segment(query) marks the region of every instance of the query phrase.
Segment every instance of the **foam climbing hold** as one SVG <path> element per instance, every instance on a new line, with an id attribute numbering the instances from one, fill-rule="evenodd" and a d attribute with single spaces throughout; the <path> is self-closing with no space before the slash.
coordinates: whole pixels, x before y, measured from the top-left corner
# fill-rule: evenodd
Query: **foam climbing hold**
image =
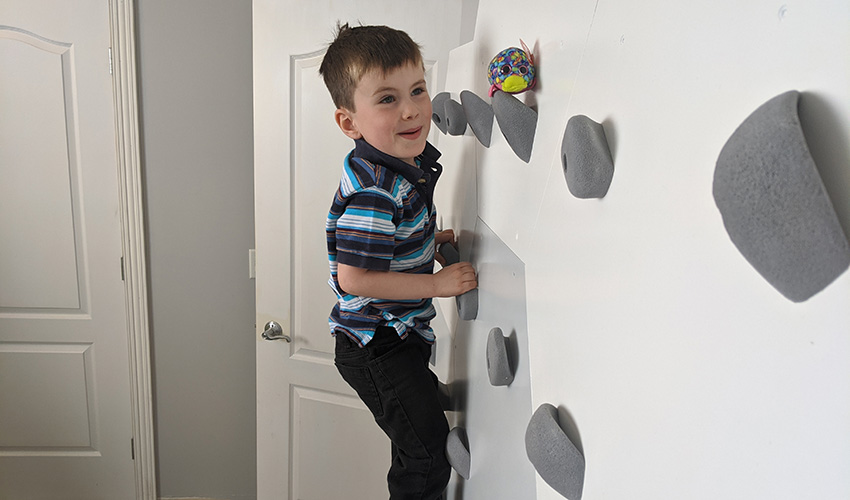
<path id="1" fill-rule="evenodd" d="M 486 357 L 486 364 L 491 385 L 496 386 L 509 386 L 514 379 L 514 375 L 509 358 L 507 346 L 507 341 L 501 329 L 496 327 L 489 332 L 487 344 Z"/>
<path id="2" fill-rule="evenodd" d="M 456 399 L 453 397 L 449 386 L 439 381 L 437 383 L 437 395 L 441 408 L 445 411 L 456 411 Z"/>
<path id="3" fill-rule="evenodd" d="M 596 198 L 601 198 L 606 195 L 614 174 L 614 165 L 603 126 L 583 114 L 571 117 L 567 124 L 561 146 L 562 165 L 568 189 L 575 197 L 583 199 Z"/>
<path id="4" fill-rule="evenodd" d="M 464 320 L 473 320 L 477 317 L 478 305 L 478 290 L 474 289 L 456 297 L 456 303 L 459 317 Z M 460 261 L 459 251 L 450 243 L 444 243 L 439 246 L 439 251 L 446 260 L 445 267 L 454 264 Z"/>
<path id="5" fill-rule="evenodd" d="M 459 262 L 460 258 L 458 250 L 450 243 L 444 243 L 439 246 L 438 250 L 445 260 L 445 267 L 452 265 Z"/>
<path id="6" fill-rule="evenodd" d="M 472 92 L 464 89 L 460 94 L 460 99 L 467 121 L 475 136 L 482 145 L 489 148 L 491 141 L 494 118 L 494 112 L 492 106 Z"/>
<path id="7" fill-rule="evenodd" d="M 451 99 L 450 93 L 446 92 L 440 92 L 432 100 L 432 120 L 437 126 L 440 131 L 444 134 L 448 133 L 448 123 L 446 113 L 446 102 Z"/>
<path id="8" fill-rule="evenodd" d="M 525 440 L 527 456 L 542 479 L 561 495 L 570 500 L 579 500 L 582 495 L 585 471 L 585 460 L 581 453 L 572 442 L 559 425 L 557 408 L 545 402 L 533 414 L 526 429 Z"/>
<path id="9" fill-rule="evenodd" d="M 717 160 L 713 183 L 713 195 L 730 239 L 749 263 L 780 293 L 793 302 L 803 302 L 823 289 L 850 267 L 850 247 L 809 150 L 798 114 L 799 92 L 789 91 L 772 98 L 754 111 L 735 131 L 723 147 Z"/>
<path id="10" fill-rule="evenodd" d="M 460 319 L 470 321 L 476 319 L 478 311 L 478 289 L 476 288 L 456 297 L 457 308 Z"/>
<path id="11" fill-rule="evenodd" d="M 448 134 L 455 136 L 463 135 L 467 128 L 467 119 L 465 113 L 461 104 L 453 99 L 448 99 L 445 103 L 445 114 Z"/>
<path id="12" fill-rule="evenodd" d="M 493 108 L 495 117 L 503 134 L 511 148 L 520 159 L 527 163 L 530 161 L 535 135 L 538 115 L 536 111 L 529 107 L 512 95 L 498 90 L 493 97 Z"/>
<path id="13" fill-rule="evenodd" d="M 464 479 L 470 479 L 471 458 L 466 433 L 464 429 L 460 427 L 455 427 L 449 432 L 446 443 L 446 456 L 450 464 Z"/>

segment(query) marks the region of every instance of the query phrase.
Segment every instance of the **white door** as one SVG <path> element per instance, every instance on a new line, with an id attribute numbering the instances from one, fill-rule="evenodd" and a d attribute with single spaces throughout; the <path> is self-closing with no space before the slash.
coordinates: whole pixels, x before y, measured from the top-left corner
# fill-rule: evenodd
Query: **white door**
<path id="1" fill-rule="evenodd" d="M 338 374 L 333 364 L 333 341 L 326 322 L 335 298 L 327 284 L 328 270 L 324 228 L 325 219 L 338 183 L 343 158 L 354 145 L 334 125 L 332 103 L 318 73 L 323 50 L 332 39 L 336 21 L 369 24 L 385 24 L 405 30 L 425 48 L 430 89 L 436 85 L 433 61 L 446 59 L 449 51 L 459 43 L 462 2 L 443 0 L 423 4 L 388 0 L 313 2 L 254 0 L 254 103 L 257 290 L 258 492 L 260 500 L 373 500 L 388 497 L 385 477 L 390 463 L 390 443 L 374 422 L 370 413 Z M 268 321 L 278 322 L 291 340 L 265 341 L 259 335 Z"/>
<path id="2" fill-rule="evenodd" d="M 110 42 L 110 14 L 107 0 L 67 1 L 3 0 L 0 10 L 0 202 L 0 497 L 7 499 L 126 499 L 135 497 L 126 305 L 121 265 L 122 247 L 112 83 L 108 53 Z"/>

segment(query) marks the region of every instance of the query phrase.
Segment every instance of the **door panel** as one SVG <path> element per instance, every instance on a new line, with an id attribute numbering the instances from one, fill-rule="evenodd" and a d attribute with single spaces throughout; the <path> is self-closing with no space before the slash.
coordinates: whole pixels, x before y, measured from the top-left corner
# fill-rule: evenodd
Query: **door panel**
<path id="1" fill-rule="evenodd" d="M 292 273 L 293 279 L 292 314 L 293 330 L 299 334 L 293 339 L 296 358 L 311 358 L 329 363 L 333 361 L 333 338 L 328 334 L 327 320 L 336 298 L 328 283 L 329 273 L 326 236 L 324 228 L 329 207 L 338 186 L 343 159 L 353 147 L 353 142 L 341 133 L 332 119 L 335 109 L 318 71 L 325 51 L 291 57 L 292 86 L 291 90 L 292 114 L 291 122 L 292 148 L 292 202 L 293 260 Z M 425 78 L 429 88 L 434 88 L 434 61 L 425 61 Z M 317 147 L 318 140 L 322 142 L 321 147 Z"/>
<path id="2" fill-rule="evenodd" d="M 13 67 L 17 70 L 0 72 L 0 96 L 4 117 L 0 124 L 3 146 L 0 150 L 0 164 L 17 167 L 3 169 L 0 181 L 0 242 L 3 258 L 0 262 L 0 309 L 58 309 L 75 310 L 80 308 L 80 288 L 85 282 L 84 261 L 77 258 L 79 224 L 73 214 L 80 214 L 79 195 L 78 158 L 73 153 L 77 145 L 77 135 L 74 126 L 77 116 L 73 77 L 70 73 L 74 66 L 73 47 L 69 44 L 44 39 L 32 33 L 5 29 L 0 47 L 0 58 L 6 67 Z M 42 216 L 37 226 L 19 215 L 40 212 Z"/>
<path id="3" fill-rule="evenodd" d="M 291 193 L 292 207 L 291 219 L 293 235 L 292 249 L 293 265 L 292 325 L 297 334 L 294 338 L 295 358 L 332 364 L 334 346 L 332 337 L 328 334 L 327 321 L 328 314 L 335 301 L 335 295 L 327 284 L 328 270 L 327 259 L 321 260 L 316 256 L 328 255 L 324 228 L 327 211 L 339 182 L 333 173 L 341 170 L 341 160 L 351 148 L 351 142 L 339 132 L 332 119 L 335 109 L 318 71 L 324 55 L 324 51 L 290 57 L 291 83 L 292 189 Z M 317 138 L 322 138 L 325 147 L 316 148 Z"/>
<path id="4" fill-rule="evenodd" d="M 315 499 L 355 498 L 376 499 L 387 496 L 387 487 L 383 479 L 389 466 L 388 441 L 378 430 L 371 414 L 356 396 L 302 387 L 293 386 L 291 395 L 292 419 L 292 498 Z M 328 464 L 346 464 L 332 470 L 329 474 L 316 474 L 326 468 Z"/>
<path id="5" fill-rule="evenodd" d="M 0 393 L 3 403 L 0 407 L 0 420 L 3 426 L 3 434 L 0 438 L 0 447 L 8 451 L 32 452 L 37 449 L 44 453 L 49 449 L 53 455 L 62 454 L 97 456 L 98 445 L 93 438 L 97 435 L 95 402 L 90 395 L 94 395 L 93 378 L 93 353 L 91 344 L 45 343 L 7 343 L 0 344 Z M 27 380 L 26 387 L 19 380 Z"/>

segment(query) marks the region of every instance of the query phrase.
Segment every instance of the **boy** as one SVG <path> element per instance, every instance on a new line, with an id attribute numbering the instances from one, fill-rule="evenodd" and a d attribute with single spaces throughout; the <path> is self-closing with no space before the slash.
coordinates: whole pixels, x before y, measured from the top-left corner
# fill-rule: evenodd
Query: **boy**
<path id="1" fill-rule="evenodd" d="M 329 213 L 326 226 L 331 277 L 329 282 L 339 299 L 328 320 L 335 339 L 335 363 L 342 376 L 360 396 L 392 443 L 392 464 L 387 477 L 391 500 L 431 500 L 441 498 L 451 473 L 445 454 L 448 424 L 438 399 L 437 379 L 428 366 L 434 335 L 428 323 L 436 315 L 431 298 L 457 296 L 478 286 L 472 265 L 461 262 L 434 273 L 434 260 L 445 262 L 435 251 L 436 245 L 455 240 L 452 230 L 435 233 L 436 215 L 433 205 L 433 190 L 442 168 L 436 161 L 441 154 L 427 142 L 432 112 L 420 49 L 406 33 L 383 26 L 352 27 L 341 25 L 319 68 L 336 106 L 335 121 L 344 134 L 355 140 L 355 147 L 345 160 L 341 182 Z"/>

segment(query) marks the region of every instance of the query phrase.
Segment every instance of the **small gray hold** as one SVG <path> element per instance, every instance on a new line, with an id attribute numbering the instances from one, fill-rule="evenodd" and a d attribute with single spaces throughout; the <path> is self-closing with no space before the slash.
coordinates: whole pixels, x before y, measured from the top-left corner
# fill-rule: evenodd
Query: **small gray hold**
<path id="1" fill-rule="evenodd" d="M 492 106 L 472 92 L 464 89 L 460 94 L 460 99 L 469 125 L 476 137 L 483 146 L 489 148 L 491 140 L 494 118 L 494 112 Z"/>
<path id="2" fill-rule="evenodd" d="M 446 261 L 444 267 L 452 265 L 459 262 L 460 258 L 458 250 L 450 243 L 447 242 L 440 245 L 438 249 L 439 252 Z"/>
<path id="3" fill-rule="evenodd" d="M 493 97 L 493 108 L 495 116 L 501 130 L 509 145 L 518 157 L 526 163 L 530 162 L 536 130 L 538 116 L 537 112 L 512 95 L 498 90 Z"/>
<path id="4" fill-rule="evenodd" d="M 446 113 L 446 102 L 451 99 L 450 93 L 446 92 L 440 92 L 432 100 L 432 120 L 437 126 L 440 131 L 445 135 L 448 131 L 448 123 Z"/>
<path id="5" fill-rule="evenodd" d="M 463 135 L 467 128 L 467 119 L 461 104 L 452 99 L 448 99 L 445 103 L 445 112 L 448 135 L 458 136 Z"/>
<path id="6" fill-rule="evenodd" d="M 567 185 L 570 192 L 579 199 L 602 198 L 606 195 L 614 174 L 614 165 L 603 126 L 584 115 L 574 116 L 568 121 L 562 142 L 561 151 L 562 164 Z"/>
<path id="7" fill-rule="evenodd" d="M 507 339 L 505 338 L 501 329 L 496 327 L 489 332 L 487 344 L 486 359 L 486 364 L 491 385 L 496 386 L 506 386 L 510 385 L 514 378 L 514 374 L 511 365 L 508 353 L 507 344 Z"/>
<path id="8" fill-rule="evenodd" d="M 468 321 L 476 319 L 478 311 L 478 289 L 476 288 L 456 297 L 457 308 L 460 319 Z"/>
<path id="9" fill-rule="evenodd" d="M 527 456 L 542 479 L 560 494 L 570 500 L 580 500 L 582 496 L 585 472 L 585 459 L 560 426 L 558 420 L 558 410 L 552 405 L 544 402 L 533 414 L 527 427 L 525 438 Z"/>
<path id="10" fill-rule="evenodd" d="M 457 410 L 457 400 L 452 395 L 452 393 L 448 385 L 438 381 L 437 384 L 437 395 L 441 408 L 445 411 L 453 411 Z"/>
<path id="11" fill-rule="evenodd" d="M 460 427 L 455 427 L 448 433 L 446 444 L 446 456 L 450 464 L 464 479 L 470 479 L 471 459 L 468 442 L 465 430 Z"/>

